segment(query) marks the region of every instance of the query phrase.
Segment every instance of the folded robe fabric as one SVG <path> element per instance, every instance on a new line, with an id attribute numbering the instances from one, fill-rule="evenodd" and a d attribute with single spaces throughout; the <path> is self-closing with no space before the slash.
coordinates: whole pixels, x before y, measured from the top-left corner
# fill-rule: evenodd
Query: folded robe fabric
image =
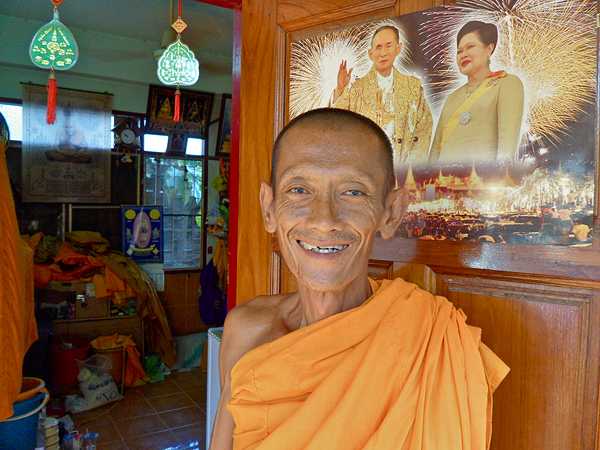
<path id="1" fill-rule="evenodd" d="M 0 275 L 0 422 L 13 415 L 13 404 L 21 389 L 23 359 L 30 345 L 38 338 L 34 310 L 33 267 L 33 252 L 30 246 L 20 238 L 18 225 L 5 157 L 5 153 L 8 140 L 8 131 L 2 115 L 0 113 L 0 212 Z"/>
<path id="2" fill-rule="evenodd" d="M 480 342 L 480 330 L 466 325 L 464 314 L 443 297 L 436 297 L 398 278 L 393 281 L 371 282 L 374 295 L 360 307 L 329 317 L 248 352 L 232 369 L 232 398 L 227 407 L 235 419 L 234 449 L 322 449 L 483 450 L 488 448 L 491 435 L 491 393 L 509 371 L 508 367 Z"/>

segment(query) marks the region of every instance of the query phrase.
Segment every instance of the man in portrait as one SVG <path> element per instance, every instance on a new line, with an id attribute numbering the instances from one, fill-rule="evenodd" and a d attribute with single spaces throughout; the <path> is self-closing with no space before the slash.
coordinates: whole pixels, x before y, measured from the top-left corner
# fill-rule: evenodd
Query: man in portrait
<path id="1" fill-rule="evenodd" d="M 65 117 L 62 130 L 57 131 L 54 147 L 45 152 L 46 158 L 51 161 L 68 162 L 78 164 L 89 164 L 92 160 L 91 156 L 88 151 L 88 145 L 83 131 L 76 129 L 72 119 L 72 111 L 68 110 L 65 113 Z"/>
<path id="2" fill-rule="evenodd" d="M 297 280 L 298 292 L 257 297 L 232 309 L 225 322 L 219 357 L 219 366 L 222 391 L 210 446 L 211 450 L 251 449 L 273 450 L 373 448 L 415 450 L 483 450 L 488 448 L 491 430 L 491 393 L 509 371 L 499 358 L 480 342 L 481 330 L 467 325 L 464 314 L 444 298 L 435 296 L 402 279 L 375 281 L 366 276 L 376 233 L 386 239 L 393 237 L 409 202 L 405 188 L 395 189 L 391 143 L 380 127 L 366 117 L 343 109 L 314 109 L 295 118 L 280 132 L 273 149 L 271 183 L 263 181 L 259 194 L 265 229 L 276 235 L 287 266 Z"/>
<path id="3" fill-rule="evenodd" d="M 395 166 L 410 163 L 423 165 L 427 162 L 431 139 L 433 121 L 430 109 L 425 99 L 421 80 L 415 76 L 410 76 L 401 73 L 393 66 L 402 49 L 398 29 L 390 25 L 384 25 L 376 30 L 372 38 L 369 56 L 374 65 L 366 75 L 350 84 L 353 68 L 347 68 L 346 61 L 342 61 L 339 68 L 337 84 L 330 102 L 330 106 L 354 111 L 371 119 L 381 127 L 393 144 Z"/>

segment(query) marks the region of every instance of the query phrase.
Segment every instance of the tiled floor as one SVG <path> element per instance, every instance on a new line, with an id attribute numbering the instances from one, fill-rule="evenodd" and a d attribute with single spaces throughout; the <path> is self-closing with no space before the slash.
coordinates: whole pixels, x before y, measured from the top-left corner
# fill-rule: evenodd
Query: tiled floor
<path id="1" fill-rule="evenodd" d="M 97 431 L 99 435 L 97 450 L 160 450 L 185 444 L 186 448 L 205 450 L 206 400 L 206 373 L 198 368 L 187 372 L 172 372 L 164 381 L 124 390 L 124 400 L 92 410 L 70 415 L 79 431 Z"/>

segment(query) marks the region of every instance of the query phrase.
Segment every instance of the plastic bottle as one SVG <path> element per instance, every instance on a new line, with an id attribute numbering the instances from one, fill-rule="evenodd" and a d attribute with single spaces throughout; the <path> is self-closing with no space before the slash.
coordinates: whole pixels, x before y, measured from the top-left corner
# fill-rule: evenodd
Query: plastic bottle
<path id="1" fill-rule="evenodd" d="M 35 450 L 46 450 L 46 445 L 44 419 L 43 415 L 40 413 L 38 416 L 38 425 L 36 437 L 36 446 Z"/>

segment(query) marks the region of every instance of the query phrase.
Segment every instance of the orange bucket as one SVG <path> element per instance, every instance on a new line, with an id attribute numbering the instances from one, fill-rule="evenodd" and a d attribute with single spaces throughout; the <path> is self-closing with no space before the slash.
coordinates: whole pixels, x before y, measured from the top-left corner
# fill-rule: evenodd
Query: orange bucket
<path id="1" fill-rule="evenodd" d="M 30 377 L 22 377 L 22 384 L 20 392 L 14 403 L 20 402 L 31 399 L 40 392 L 48 392 L 45 388 L 45 384 L 44 380 L 38 378 Z"/>

